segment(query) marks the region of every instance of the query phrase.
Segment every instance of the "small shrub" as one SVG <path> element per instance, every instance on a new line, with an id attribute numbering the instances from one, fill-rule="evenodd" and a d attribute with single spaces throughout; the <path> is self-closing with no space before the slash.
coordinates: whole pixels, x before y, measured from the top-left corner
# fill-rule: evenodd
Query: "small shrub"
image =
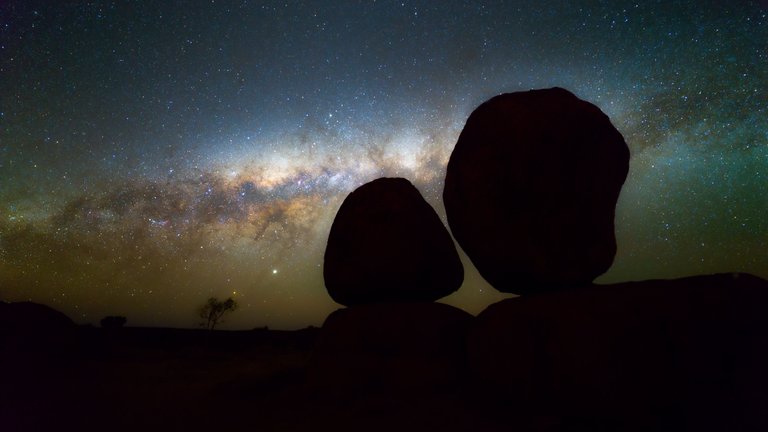
<path id="1" fill-rule="evenodd" d="M 101 327 L 110 329 L 121 328 L 126 324 L 127 318 L 123 316 L 105 316 L 100 322 Z"/>
<path id="2" fill-rule="evenodd" d="M 224 301 L 219 301 L 216 297 L 212 297 L 198 310 L 198 316 L 204 320 L 200 325 L 209 330 L 213 330 L 217 324 L 221 322 L 224 314 L 236 310 L 238 306 L 237 302 L 231 298 Z"/>

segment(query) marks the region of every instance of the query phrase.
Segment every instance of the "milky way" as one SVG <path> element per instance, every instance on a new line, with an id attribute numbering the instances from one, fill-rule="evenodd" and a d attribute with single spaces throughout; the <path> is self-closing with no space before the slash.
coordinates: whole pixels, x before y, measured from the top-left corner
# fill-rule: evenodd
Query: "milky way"
<path id="1" fill-rule="evenodd" d="M 501 92 L 560 86 L 599 106 L 624 135 L 632 153 L 630 173 L 617 206 L 618 255 L 601 283 L 726 271 L 748 271 L 768 278 L 768 7 L 764 2 L 418 2 L 224 2 L 8 2 L 0 4 L 0 299 L 31 300 L 55 306 L 80 322 L 96 322 L 105 315 L 122 314 L 134 325 L 196 326 L 195 308 L 209 296 L 236 297 L 242 308 L 230 317 L 229 328 L 268 326 L 291 328 L 320 323 L 335 306 L 322 286 L 322 257 L 330 224 L 344 196 L 358 186 L 381 175 L 410 178 L 445 220 L 441 197 L 446 162 L 468 115 L 481 102 Z M 444 301 L 474 312 L 503 297 L 481 279 L 464 256 L 467 278 L 461 290 Z"/>

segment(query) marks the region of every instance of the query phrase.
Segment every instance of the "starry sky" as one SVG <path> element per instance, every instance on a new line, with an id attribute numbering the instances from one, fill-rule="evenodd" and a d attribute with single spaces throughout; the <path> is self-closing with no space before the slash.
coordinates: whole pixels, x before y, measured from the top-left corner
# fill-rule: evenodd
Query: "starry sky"
<path id="1" fill-rule="evenodd" d="M 344 197 L 357 186 L 383 175 L 409 178 L 445 220 L 441 196 L 446 162 L 468 115 L 478 104 L 499 93 L 560 85 L 601 108 L 625 137 L 632 155 L 629 175 L 618 203 L 616 221 L 618 252 L 613 267 L 597 281 L 605 283 L 727 271 L 745 271 L 768 277 L 768 2 L 728 1 L 341 1 L 76 1 L 0 1 L 0 300 L 30 300 L 51 305 L 81 323 L 96 323 L 105 315 L 127 315 L 129 325 L 195 327 L 199 321 L 195 311 L 209 296 L 234 297 L 241 305 L 222 328 L 296 328 L 319 324 L 336 307 L 322 285 L 322 258 L 330 224 Z M 464 287 L 443 301 L 474 313 L 505 297 L 486 284 L 463 255 L 466 272 Z"/>

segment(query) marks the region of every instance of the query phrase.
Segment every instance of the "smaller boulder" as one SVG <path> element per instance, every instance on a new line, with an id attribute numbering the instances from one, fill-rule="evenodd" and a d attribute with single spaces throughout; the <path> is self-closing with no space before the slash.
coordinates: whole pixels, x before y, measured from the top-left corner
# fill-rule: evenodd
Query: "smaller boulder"
<path id="1" fill-rule="evenodd" d="M 349 194 L 340 207 L 331 227 L 325 253 L 323 274 L 326 288 L 334 301 L 346 306 L 384 302 L 434 301 L 457 290 L 463 282 L 463 268 L 451 236 L 434 210 L 408 180 L 400 178 L 380 178 L 364 185 Z"/>

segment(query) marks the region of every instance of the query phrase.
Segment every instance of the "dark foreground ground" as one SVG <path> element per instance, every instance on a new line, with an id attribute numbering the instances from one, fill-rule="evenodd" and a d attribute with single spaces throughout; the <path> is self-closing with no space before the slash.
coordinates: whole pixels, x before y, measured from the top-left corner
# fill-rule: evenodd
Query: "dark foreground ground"
<path id="1" fill-rule="evenodd" d="M 43 346 L 31 341 L 4 358 L 0 391 L 0 431 L 359 431 L 546 431 L 639 430 L 592 423 L 586 424 L 494 404 L 468 386 L 406 392 L 361 391 L 341 395 L 336 388 L 313 386 L 307 375 L 319 329 L 310 328 L 297 331 L 219 331 L 209 334 L 200 330 L 149 328 L 127 328 L 112 330 L 97 328 L 78 328 L 75 335 Z"/>
<path id="2" fill-rule="evenodd" d="M 326 431 L 673 431 L 767 431 L 768 422 L 768 280 L 736 273 L 596 286 L 508 299 L 492 305 L 475 317 L 451 306 L 429 302 L 367 305 L 338 310 L 330 315 L 322 327 L 293 331 L 215 331 L 150 328 L 80 328 L 60 312 L 36 303 L 0 303 L 0 431 L 239 431 L 243 430 Z"/>
<path id="3" fill-rule="evenodd" d="M 83 327 L 66 336 L 57 335 L 56 340 L 36 341 L 32 337 L 13 343 L 13 353 L 4 353 L 0 413 L 2 431 L 63 430 L 123 430 L 140 431 L 169 430 L 361 430 L 426 429 L 459 430 L 492 429 L 460 390 L 428 394 L 358 394 L 325 396 L 322 389 L 307 387 L 305 377 L 318 329 L 312 328 L 296 331 L 215 331 L 151 328 L 108 329 Z"/>
<path id="4" fill-rule="evenodd" d="M 38 343 L 28 340 L 14 353 L 12 364 L 3 371 L 9 381 L 3 386 L 3 430 L 98 430 L 190 430 L 246 428 L 253 429 L 279 429 L 283 424 L 298 423 L 290 408 L 297 404 L 304 372 L 317 329 L 289 332 L 261 330 L 247 331 L 215 331 L 151 328 L 100 329 L 83 327 L 55 341 Z"/>

